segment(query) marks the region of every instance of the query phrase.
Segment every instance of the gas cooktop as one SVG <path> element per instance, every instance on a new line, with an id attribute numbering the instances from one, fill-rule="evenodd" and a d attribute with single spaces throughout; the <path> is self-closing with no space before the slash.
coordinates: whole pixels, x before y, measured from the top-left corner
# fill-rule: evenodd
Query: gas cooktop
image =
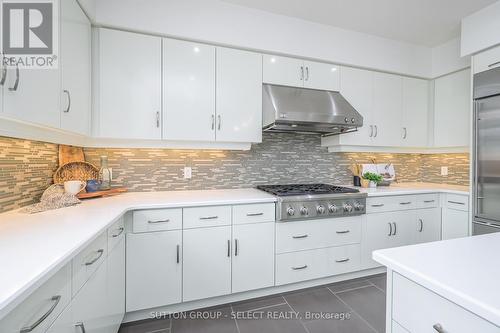
<path id="1" fill-rule="evenodd" d="M 307 195 L 317 195 L 330 194 L 353 193 L 359 193 L 359 190 L 354 189 L 346 187 L 330 185 L 328 184 L 314 183 L 316 184 L 297 184 L 275 185 L 263 185 L 257 186 L 257 189 L 264 191 L 277 196 L 284 196 Z"/>

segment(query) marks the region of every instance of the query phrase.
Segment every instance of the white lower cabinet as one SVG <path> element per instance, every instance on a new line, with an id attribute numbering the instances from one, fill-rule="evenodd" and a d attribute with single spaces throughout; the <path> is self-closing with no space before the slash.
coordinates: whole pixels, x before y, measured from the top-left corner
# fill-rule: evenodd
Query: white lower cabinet
<path id="1" fill-rule="evenodd" d="M 182 230 L 175 231 L 168 231 L 134 234 L 127 234 L 127 241 L 126 290 L 127 294 L 126 311 L 133 311 L 182 302 L 181 292 L 182 290 L 182 264 L 181 260 L 182 240 Z M 202 247 L 197 249 L 203 251 Z"/>
<path id="2" fill-rule="evenodd" d="M 123 319 L 125 311 L 125 295 L 126 290 L 125 277 L 126 258 L 125 253 L 125 238 L 123 236 L 119 242 L 109 254 L 107 262 L 107 303 L 106 308 L 108 333 L 116 333 L 118 331 Z"/>
<path id="3" fill-rule="evenodd" d="M 274 234 L 275 222 L 269 222 L 267 223 L 261 223 L 238 225 L 233 226 L 233 247 L 232 270 L 232 291 L 233 293 L 262 288 L 270 287 L 274 285 Z"/>
<path id="4" fill-rule="evenodd" d="M 183 230 L 183 282 L 182 286 L 183 294 L 183 301 L 189 301 L 229 294 L 231 293 L 231 226 L 222 226 L 220 227 L 214 227 Z"/>
<path id="5" fill-rule="evenodd" d="M 427 209 L 416 210 L 416 236 L 415 243 L 423 243 L 428 242 L 437 241 L 441 239 L 441 210 L 438 208 L 431 208 Z"/>
<path id="6" fill-rule="evenodd" d="M 443 200 L 442 223 L 442 239 L 448 239 L 464 237 L 468 236 L 470 232 L 469 231 L 470 226 L 469 219 L 469 198 L 468 196 L 453 194 L 447 194 Z"/>

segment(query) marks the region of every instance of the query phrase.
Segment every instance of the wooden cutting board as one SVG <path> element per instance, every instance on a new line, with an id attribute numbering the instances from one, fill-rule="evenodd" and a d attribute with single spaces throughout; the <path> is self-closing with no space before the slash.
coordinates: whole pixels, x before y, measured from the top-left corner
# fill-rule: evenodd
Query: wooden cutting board
<path id="1" fill-rule="evenodd" d="M 77 193 L 77 198 L 82 199 L 88 199 L 93 198 L 110 196 L 115 195 L 122 193 L 127 192 L 127 188 L 113 188 L 109 190 L 98 191 L 94 192 L 86 192 L 88 193 L 82 192 L 78 194 Z"/>
<path id="2" fill-rule="evenodd" d="M 73 162 L 84 162 L 85 160 L 83 149 L 84 148 L 71 146 L 63 145 L 59 145 L 59 152 L 58 156 L 59 160 L 59 166 L 62 166 L 68 163 Z"/>

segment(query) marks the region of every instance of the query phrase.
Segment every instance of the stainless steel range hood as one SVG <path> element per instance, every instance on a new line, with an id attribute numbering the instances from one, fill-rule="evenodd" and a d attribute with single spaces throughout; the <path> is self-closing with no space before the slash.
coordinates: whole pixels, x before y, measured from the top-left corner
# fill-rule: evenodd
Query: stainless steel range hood
<path id="1" fill-rule="evenodd" d="M 356 130 L 363 125 L 363 118 L 339 92 L 328 91 L 282 86 L 267 84 L 263 84 L 263 131 L 287 132 L 316 133 L 327 135 L 333 135 L 351 132 Z"/>

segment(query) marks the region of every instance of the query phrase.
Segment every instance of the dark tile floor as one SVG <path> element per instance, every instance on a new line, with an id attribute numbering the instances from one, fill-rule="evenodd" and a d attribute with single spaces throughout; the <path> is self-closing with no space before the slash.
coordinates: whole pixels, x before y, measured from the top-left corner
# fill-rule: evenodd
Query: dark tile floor
<path id="1" fill-rule="evenodd" d="M 386 278 L 385 274 L 371 276 L 282 294 L 230 304 L 223 305 L 219 307 L 194 311 L 187 313 L 185 318 L 181 318 L 150 320 L 124 324 L 120 329 L 119 333 L 260 333 L 378 333 L 385 332 L 385 286 Z M 208 318 L 197 318 L 202 315 Z"/>

